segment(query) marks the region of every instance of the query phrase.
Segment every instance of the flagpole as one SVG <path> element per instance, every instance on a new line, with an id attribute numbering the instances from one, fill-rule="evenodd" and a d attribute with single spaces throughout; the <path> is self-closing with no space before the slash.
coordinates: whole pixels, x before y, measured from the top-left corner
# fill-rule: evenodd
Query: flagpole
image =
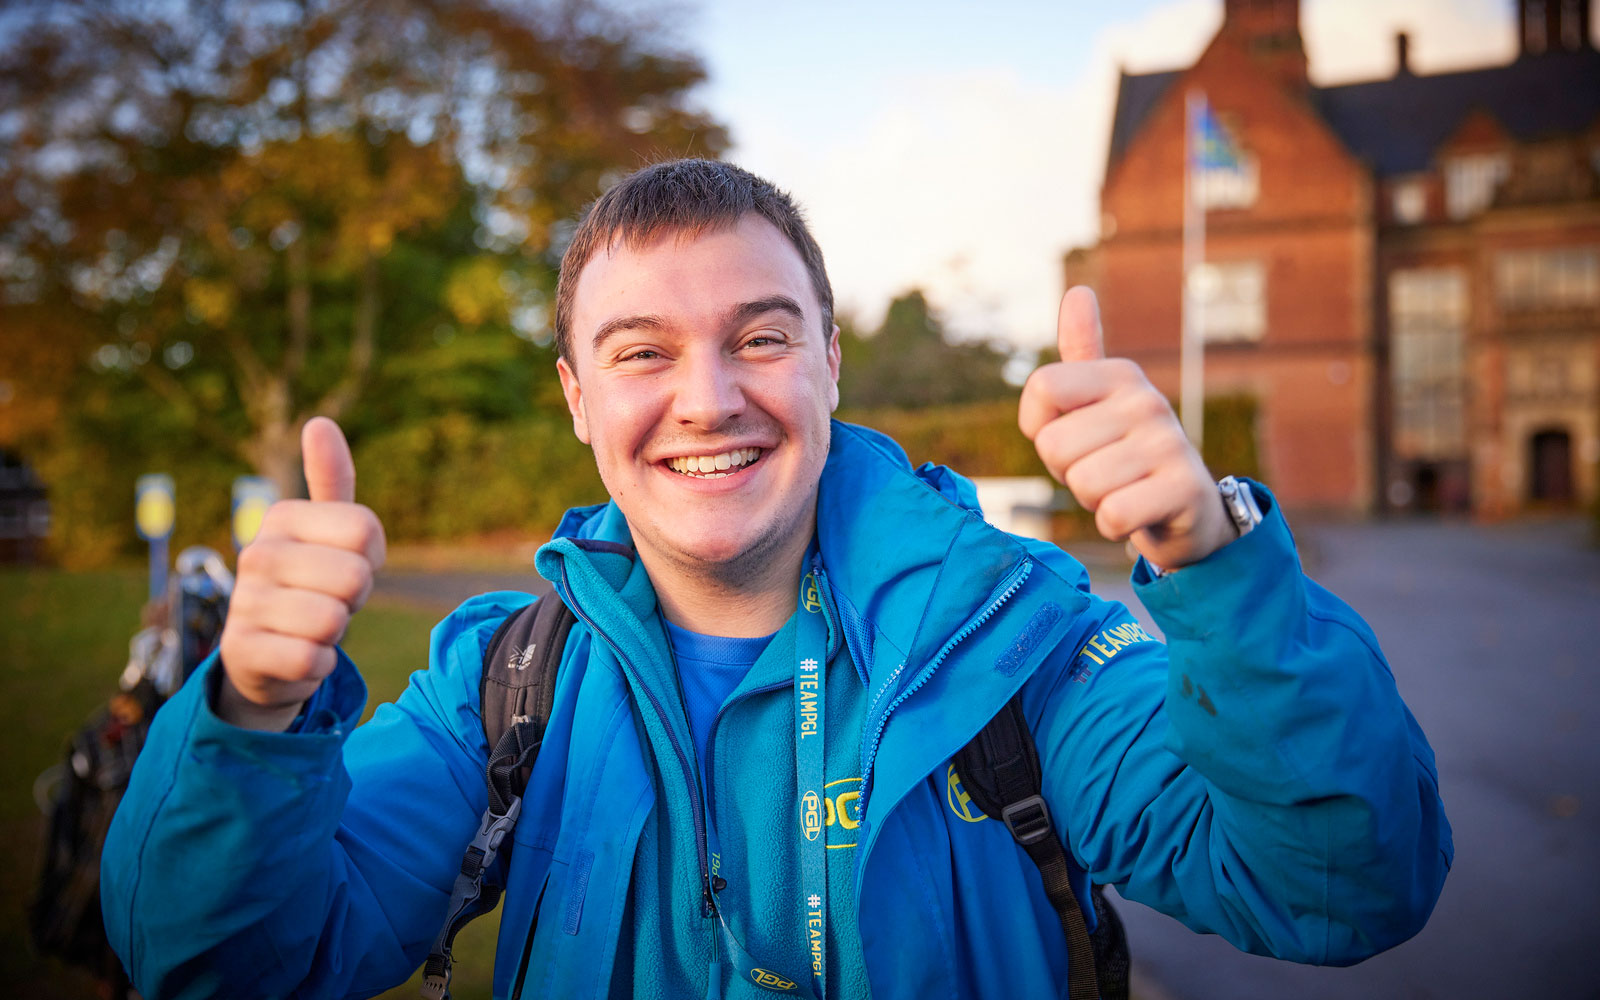
<path id="1" fill-rule="evenodd" d="M 1198 90 L 1190 90 L 1186 96 L 1185 137 L 1184 141 L 1182 294 L 1181 302 L 1180 404 L 1182 427 L 1197 450 L 1203 444 L 1203 381 L 1202 304 L 1194 288 L 1205 257 L 1205 210 L 1197 184 L 1197 169 L 1202 166 L 1203 152 L 1196 148 L 1196 138 L 1206 104 L 1205 96 Z"/>

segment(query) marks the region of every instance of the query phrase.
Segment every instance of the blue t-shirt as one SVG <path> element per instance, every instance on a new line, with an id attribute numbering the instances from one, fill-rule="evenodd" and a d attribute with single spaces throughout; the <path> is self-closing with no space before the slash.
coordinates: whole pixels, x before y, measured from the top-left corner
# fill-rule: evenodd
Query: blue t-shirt
<path id="1" fill-rule="evenodd" d="M 666 621 L 667 632 L 677 666 L 685 706 L 703 776 L 709 734 L 717 713 L 760 656 L 776 633 L 764 637 L 746 638 L 713 636 L 694 632 Z"/>

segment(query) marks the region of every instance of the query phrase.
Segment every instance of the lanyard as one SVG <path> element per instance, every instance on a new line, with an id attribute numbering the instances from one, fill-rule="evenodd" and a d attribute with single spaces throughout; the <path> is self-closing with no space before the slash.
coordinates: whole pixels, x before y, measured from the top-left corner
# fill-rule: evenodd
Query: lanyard
<path id="1" fill-rule="evenodd" d="M 756 960 L 736 938 L 719 906 L 717 912 L 720 945 L 743 980 L 770 992 L 825 998 L 827 889 L 824 791 L 825 689 L 827 633 L 815 560 L 810 571 L 802 578 L 796 614 L 797 626 L 791 655 L 794 662 L 794 693 L 796 728 L 796 786 L 799 796 L 799 820 L 801 889 L 799 903 L 804 931 L 803 947 L 811 962 L 810 990 L 805 985 L 807 979 Z M 709 996 L 721 996 L 719 962 L 713 956 Z"/>
<path id="2" fill-rule="evenodd" d="M 813 568 L 803 579 L 801 585 L 795 673 L 796 737 L 796 786 L 800 796 L 800 849 L 802 906 L 817 997 L 825 997 L 825 963 L 827 890 L 824 809 L 824 754 L 826 629 L 814 563 Z"/>

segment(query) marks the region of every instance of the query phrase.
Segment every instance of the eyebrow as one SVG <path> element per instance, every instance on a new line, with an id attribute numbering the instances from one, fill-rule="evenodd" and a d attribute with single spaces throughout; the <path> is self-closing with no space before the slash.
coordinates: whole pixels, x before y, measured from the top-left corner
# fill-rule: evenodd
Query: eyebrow
<path id="1" fill-rule="evenodd" d="M 758 317 L 775 312 L 784 313 L 801 322 L 805 317 L 801 305 L 789 295 L 775 294 L 735 305 L 725 312 L 719 326 L 724 330 L 742 325 Z M 617 334 L 631 330 L 661 331 L 669 328 L 671 324 L 661 316 L 653 314 L 640 314 L 613 318 L 600 325 L 596 332 L 591 349 L 594 353 L 599 353 L 605 342 Z"/>
<path id="2" fill-rule="evenodd" d="M 797 320 L 804 320 L 804 313 L 799 303 L 787 295 L 776 294 L 733 306 L 725 315 L 722 324 L 724 329 L 739 326 L 763 315 L 774 312 L 784 313 Z"/>

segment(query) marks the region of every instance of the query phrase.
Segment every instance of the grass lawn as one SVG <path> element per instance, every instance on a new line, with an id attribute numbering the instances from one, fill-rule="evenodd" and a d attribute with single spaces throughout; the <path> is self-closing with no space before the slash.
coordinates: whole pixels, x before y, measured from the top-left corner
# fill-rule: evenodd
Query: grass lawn
<path id="1" fill-rule="evenodd" d="M 32 797 L 33 779 L 62 757 L 66 741 L 96 707 L 117 690 L 118 678 L 127 659 L 127 642 L 137 627 L 147 579 L 142 569 L 88 573 L 0 569 L 0 646 L 9 660 L 0 671 L 0 702 L 10 710 L 0 733 L 0 962 L 8 971 L 7 994 L 39 1000 L 73 1000 L 97 996 L 92 978 L 30 952 L 25 909 L 33 896 L 43 824 Z M 428 630 L 446 610 L 374 600 L 354 621 L 344 647 L 361 666 L 371 692 L 368 709 L 399 695 L 410 672 L 425 665 Z M 458 938 L 452 993 L 461 1000 L 489 998 L 497 913 L 476 921 Z M 412 982 L 385 995 L 389 998 L 415 998 L 418 976 Z"/>

